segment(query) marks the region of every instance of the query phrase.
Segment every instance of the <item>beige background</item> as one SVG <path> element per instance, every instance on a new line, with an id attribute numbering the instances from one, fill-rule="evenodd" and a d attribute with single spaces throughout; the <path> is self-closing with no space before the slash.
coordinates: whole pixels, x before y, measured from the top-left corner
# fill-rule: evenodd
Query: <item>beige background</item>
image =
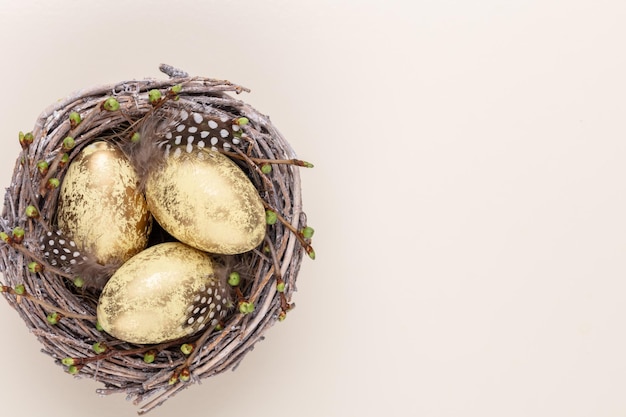
<path id="1" fill-rule="evenodd" d="M 302 157 L 315 163 L 317 168 L 302 172 L 305 206 L 316 233 L 317 261 L 304 260 L 295 301 L 299 305 L 286 322 L 274 327 L 238 369 L 187 389 L 150 415 L 263 416 L 626 416 L 626 220 L 626 51 L 626 6 L 622 0 L 329 1 L 77 1 L 0 0 L 1 182 L 6 187 L 18 150 L 17 131 L 30 130 L 41 109 L 78 88 L 133 78 L 161 77 L 156 66 L 163 61 L 197 74 L 230 79 L 253 89 L 246 99 L 274 121 Z M 1 334 L 0 410 L 36 416 L 133 416 L 135 408 L 121 396 L 98 398 L 94 381 L 73 379 L 39 352 L 39 345 L 6 302 L 0 300 Z"/>

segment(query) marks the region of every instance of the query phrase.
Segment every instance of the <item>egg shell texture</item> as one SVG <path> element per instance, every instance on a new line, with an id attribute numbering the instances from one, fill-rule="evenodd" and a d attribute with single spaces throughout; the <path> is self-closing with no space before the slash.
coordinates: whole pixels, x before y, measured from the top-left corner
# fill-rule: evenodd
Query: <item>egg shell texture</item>
<path id="1" fill-rule="evenodd" d="M 148 248 L 132 258 L 119 268 L 106 285 L 100 297 L 97 309 L 98 320 L 105 331 L 118 339 L 137 344 L 155 344 L 188 336 L 210 324 L 215 325 L 219 317 L 225 314 L 229 301 L 226 290 L 215 276 L 212 261 L 209 255 L 178 242 L 170 242 L 161 244 Z"/>
<path id="2" fill-rule="evenodd" d="M 207 149 L 198 149 L 193 152 L 185 152 L 178 148 L 172 151 L 164 164 L 158 169 L 153 170 L 148 176 L 145 192 L 148 206 L 154 217 L 165 230 L 180 241 L 204 251 L 219 254 L 236 254 L 248 251 L 259 245 L 264 238 L 266 229 L 264 205 L 256 189 L 243 171 L 232 161 L 221 153 Z"/>
<path id="3" fill-rule="evenodd" d="M 145 199 L 138 189 L 138 178 L 133 168 L 121 150 L 112 143 L 97 141 L 83 148 L 70 164 L 63 180 L 59 196 L 57 210 L 57 225 L 83 249 L 94 255 L 97 261 L 102 264 L 125 261 L 146 247 L 151 223 L 151 219 Z"/>

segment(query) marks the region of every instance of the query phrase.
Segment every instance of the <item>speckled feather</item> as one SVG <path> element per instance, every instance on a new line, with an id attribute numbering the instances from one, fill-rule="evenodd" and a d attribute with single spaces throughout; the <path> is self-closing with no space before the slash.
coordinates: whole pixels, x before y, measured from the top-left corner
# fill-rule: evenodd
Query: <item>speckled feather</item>
<path id="1" fill-rule="evenodd" d="M 202 292 L 196 294 L 187 309 L 188 316 L 186 324 L 194 329 L 194 331 L 200 331 L 209 326 L 214 326 L 227 315 L 228 311 L 233 306 L 232 297 L 232 289 L 228 284 L 228 279 L 229 275 L 232 271 L 247 270 L 239 261 L 237 257 L 224 255 L 212 255 L 215 283 L 213 287 L 205 289 L 206 295 Z M 243 272 L 244 280 L 247 276 L 247 272 Z"/>
<path id="2" fill-rule="evenodd" d="M 124 150 L 134 166 L 140 180 L 140 188 L 143 190 L 149 172 L 162 166 L 168 157 L 184 153 L 190 153 L 204 149 L 232 151 L 234 147 L 239 146 L 246 140 L 246 136 L 241 127 L 234 119 L 224 116 L 220 117 L 181 110 L 174 115 L 165 115 L 158 113 L 146 120 L 140 127 L 138 132 L 141 139 L 138 143 L 130 144 Z"/>
<path id="3" fill-rule="evenodd" d="M 69 275 L 82 278 L 84 283 L 82 287 L 99 289 L 103 288 L 107 281 L 122 263 L 121 261 L 111 263 L 104 265 L 99 264 L 94 257 L 87 252 L 80 249 L 74 240 L 70 239 L 60 230 L 49 231 L 40 238 L 40 249 L 45 260 L 52 266 L 62 270 Z"/>

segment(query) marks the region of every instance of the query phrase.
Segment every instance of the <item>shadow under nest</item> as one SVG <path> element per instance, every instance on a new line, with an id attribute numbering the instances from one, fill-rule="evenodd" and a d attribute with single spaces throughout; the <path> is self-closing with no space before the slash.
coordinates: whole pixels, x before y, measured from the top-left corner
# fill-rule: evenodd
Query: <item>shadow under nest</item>
<path id="1" fill-rule="evenodd" d="M 304 253 L 315 258 L 310 239 L 301 233 L 306 224 L 306 217 L 302 209 L 299 168 L 312 165 L 296 159 L 295 153 L 268 118 L 229 93 L 238 94 L 249 90 L 230 82 L 166 71 L 170 79 L 129 81 L 80 91 L 48 108 L 40 115 L 32 132 L 32 143 L 26 143 L 16 163 L 12 180 L 7 190 L 0 225 L 4 245 L 0 244 L 0 269 L 4 274 L 2 290 L 7 300 L 42 344 L 42 350 L 67 371 L 79 377 L 92 378 L 104 384 L 98 394 L 125 393 L 134 401 L 140 414 L 150 411 L 192 383 L 235 367 L 263 336 L 264 332 L 294 307 L 291 298 L 296 288 L 296 279 Z M 236 289 L 233 308 L 219 325 L 189 337 L 157 345 L 136 345 L 121 341 L 98 329 L 95 319 L 99 291 L 77 287 L 69 276 L 63 276 L 45 261 L 40 248 L 40 238 L 55 227 L 55 212 L 59 190 L 52 180 L 62 181 L 67 167 L 84 146 L 96 140 L 106 140 L 121 144 L 130 140 L 137 127 L 152 117 L 178 113 L 182 110 L 229 119 L 246 118 L 242 140 L 225 152 L 243 170 L 259 192 L 266 208 L 276 213 L 279 221 L 267 226 L 265 240 L 258 248 L 237 256 L 237 263 L 245 266 L 245 279 Z M 154 221 L 149 245 L 175 240 Z M 243 314 L 236 306 L 243 301 L 253 303 L 254 311 Z M 111 97 L 119 104 L 119 109 L 106 109 L 104 103 Z M 70 149 L 64 148 L 64 138 L 73 137 L 76 144 Z M 24 215 L 28 206 L 36 206 L 38 217 Z M 71 112 L 82 116 L 79 124 L 70 121 Z M 156 89 L 162 94 L 157 101 L 148 94 Z M 181 351 L 181 345 L 194 348 L 190 355 Z M 15 232 L 16 228 L 24 231 L 23 241 Z M 46 161 L 48 170 L 41 170 L 41 161 Z M 146 355 L 152 355 L 153 362 L 147 364 Z M 271 170 L 263 169 L 269 163 Z"/>

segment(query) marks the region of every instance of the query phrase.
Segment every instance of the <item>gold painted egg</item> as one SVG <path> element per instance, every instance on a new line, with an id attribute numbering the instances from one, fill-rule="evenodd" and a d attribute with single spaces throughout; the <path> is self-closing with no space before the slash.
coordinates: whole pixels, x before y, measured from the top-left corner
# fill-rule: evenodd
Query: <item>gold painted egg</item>
<path id="1" fill-rule="evenodd" d="M 61 185 L 57 209 L 57 225 L 82 249 L 91 253 L 99 263 L 104 264 L 125 261 L 146 247 L 151 223 L 151 219 L 145 199 L 138 189 L 138 178 L 132 166 L 120 149 L 110 142 L 96 141 L 83 148 L 70 164 Z"/>
<path id="2" fill-rule="evenodd" d="M 138 344 L 156 344 L 188 336 L 209 326 L 215 326 L 220 318 L 224 316 L 230 303 L 227 289 L 215 275 L 213 261 L 209 255 L 178 242 L 169 242 L 150 247 L 131 258 L 115 272 L 104 288 L 97 307 L 97 317 L 100 324 L 106 332 L 121 340 Z"/>
<path id="3" fill-rule="evenodd" d="M 249 251 L 261 243 L 266 233 L 265 210 L 258 192 L 246 175 L 234 162 L 219 152 L 198 147 L 195 152 L 186 152 L 183 147 L 177 147 L 171 152 L 163 165 L 148 174 L 145 190 L 148 206 L 154 217 L 165 230 L 180 241 L 203 251 L 219 254 L 237 254 Z"/>

